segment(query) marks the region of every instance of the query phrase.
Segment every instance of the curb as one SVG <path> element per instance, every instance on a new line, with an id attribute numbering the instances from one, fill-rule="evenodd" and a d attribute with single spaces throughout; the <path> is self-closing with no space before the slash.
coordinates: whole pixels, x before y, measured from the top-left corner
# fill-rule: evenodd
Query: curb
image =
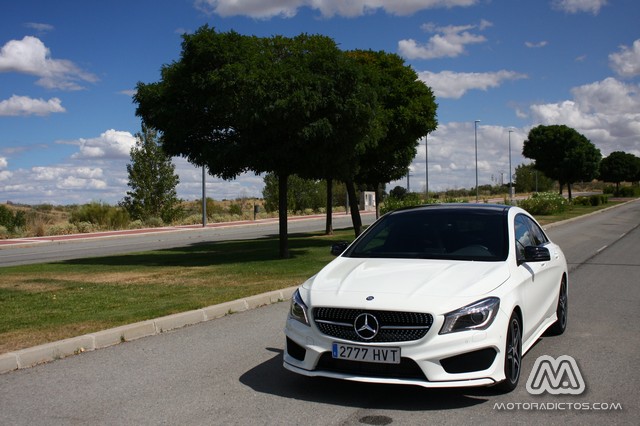
<path id="1" fill-rule="evenodd" d="M 20 369 L 30 368 L 36 365 L 95 350 L 177 329 L 187 326 L 220 318 L 230 314 L 251 310 L 259 307 L 276 303 L 290 299 L 298 286 L 291 287 L 199 309 L 170 315 L 101 331 L 3 354 L 0 354 L 0 374 Z"/>

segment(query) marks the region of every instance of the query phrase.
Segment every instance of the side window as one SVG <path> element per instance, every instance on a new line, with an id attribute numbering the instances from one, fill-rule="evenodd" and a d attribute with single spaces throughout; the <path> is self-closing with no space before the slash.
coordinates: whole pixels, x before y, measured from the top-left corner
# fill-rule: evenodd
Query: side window
<path id="1" fill-rule="evenodd" d="M 524 259 L 524 248 L 528 246 L 534 245 L 531 236 L 529 229 L 528 222 L 527 224 L 528 219 L 522 215 L 518 215 L 515 219 L 515 242 L 518 259 Z"/>
<path id="2" fill-rule="evenodd" d="M 529 218 L 526 218 L 527 223 L 528 222 L 533 242 L 533 245 L 539 246 L 547 243 L 548 239 L 544 233 L 536 223 Z"/>

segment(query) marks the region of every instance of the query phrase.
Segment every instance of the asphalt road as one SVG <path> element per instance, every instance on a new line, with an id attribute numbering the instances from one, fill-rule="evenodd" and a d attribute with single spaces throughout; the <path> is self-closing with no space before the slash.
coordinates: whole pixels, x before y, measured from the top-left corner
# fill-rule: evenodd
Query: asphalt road
<path id="1" fill-rule="evenodd" d="M 637 254 L 640 243 L 640 202 L 634 202 L 593 216 L 550 228 L 549 235 L 562 246 L 571 264 L 568 329 L 563 336 L 542 338 L 525 357 L 521 385 L 511 394 L 499 395 L 488 388 L 445 390 L 363 384 L 298 376 L 282 368 L 283 326 L 288 304 L 283 302 L 190 327 L 37 366 L 0 375 L 0 425 L 112 424 L 282 425 L 487 424 L 633 424 L 638 425 L 640 376 L 640 331 L 635 322 L 640 304 L 640 258 Z M 581 395 L 530 395 L 524 386 L 535 361 L 541 355 L 575 357 L 587 390 Z"/>
<path id="2" fill-rule="evenodd" d="M 136 231 L 129 233 L 103 233 L 33 239 L 25 239 L 10 241 L 0 241 L 0 267 L 59 261 L 89 257 L 94 257 L 187 246 L 207 242 L 264 238 L 277 236 L 279 231 L 277 219 L 271 219 L 240 224 L 213 224 L 206 227 L 172 228 L 163 228 L 151 229 L 146 232 Z M 319 231 L 325 230 L 325 216 L 311 216 L 291 218 L 288 223 L 289 234 Z M 338 214 L 333 217 L 333 229 L 347 228 L 352 226 L 350 215 Z M 371 224 L 375 219 L 375 214 L 364 212 L 361 216 L 364 224 Z"/>

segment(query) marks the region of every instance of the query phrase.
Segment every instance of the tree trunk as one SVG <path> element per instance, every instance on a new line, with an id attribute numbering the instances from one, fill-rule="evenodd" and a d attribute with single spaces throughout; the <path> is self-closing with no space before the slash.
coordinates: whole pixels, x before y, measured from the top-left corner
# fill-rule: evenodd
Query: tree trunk
<path id="1" fill-rule="evenodd" d="M 329 178 L 327 180 L 327 185 L 326 192 L 327 190 L 326 207 L 326 222 L 325 235 L 333 235 L 332 219 L 333 201 L 333 196 L 332 192 L 333 186 L 333 179 Z"/>
<path id="2" fill-rule="evenodd" d="M 572 199 L 572 194 L 571 183 L 567 183 L 568 195 L 568 199 L 570 203 Z"/>
<path id="3" fill-rule="evenodd" d="M 284 259 L 289 258 L 288 241 L 288 227 L 287 214 L 288 204 L 287 200 L 288 184 L 288 175 L 284 176 L 278 174 L 279 202 L 279 250 L 280 258 Z"/>
<path id="4" fill-rule="evenodd" d="M 355 235 L 356 237 L 359 236 L 362 231 L 362 221 L 360 215 L 358 201 L 356 193 L 354 181 L 348 180 L 345 183 L 348 195 L 349 200 L 349 204 Z"/>

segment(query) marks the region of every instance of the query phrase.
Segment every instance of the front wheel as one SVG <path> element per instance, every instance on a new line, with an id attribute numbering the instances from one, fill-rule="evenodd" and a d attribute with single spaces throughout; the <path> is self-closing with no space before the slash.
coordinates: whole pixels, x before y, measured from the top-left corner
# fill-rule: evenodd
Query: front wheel
<path id="1" fill-rule="evenodd" d="M 521 321 L 517 313 L 513 312 L 508 324 L 505 346 L 504 369 L 506 379 L 497 385 L 498 389 L 505 392 L 509 392 L 513 390 L 517 387 L 520 378 L 522 357 L 522 330 Z"/>
<path id="2" fill-rule="evenodd" d="M 566 329 L 567 325 L 568 315 L 568 294 L 567 281 L 563 278 L 560 288 L 558 303 L 556 312 L 557 316 L 557 320 L 549 328 L 547 334 L 550 335 L 559 335 L 563 334 Z"/>

